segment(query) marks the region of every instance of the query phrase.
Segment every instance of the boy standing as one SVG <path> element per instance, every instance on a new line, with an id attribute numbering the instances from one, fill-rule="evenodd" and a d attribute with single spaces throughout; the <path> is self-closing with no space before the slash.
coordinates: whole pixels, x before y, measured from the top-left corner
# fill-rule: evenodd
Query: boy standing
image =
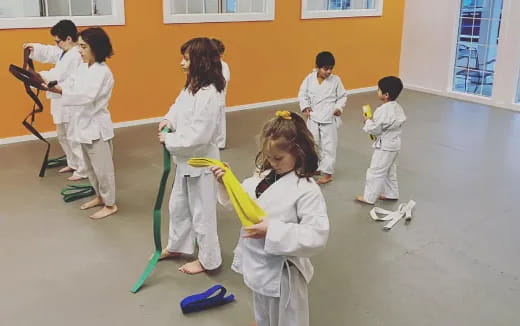
<path id="1" fill-rule="evenodd" d="M 337 140 L 337 129 L 341 121 L 340 117 L 346 104 L 347 95 L 340 78 L 332 73 L 335 64 L 335 60 L 332 53 L 325 51 L 318 54 L 316 58 L 316 67 L 303 81 L 300 88 L 298 96 L 301 111 L 307 118 L 307 126 L 312 133 L 319 150 L 320 158 L 318 170 L 324 175 L 316 181 L 319 184 L 325 184 L 331 182 L 336 158 Z"/>
<path id="2" fill-rule="evenodd" d="M 24 44 L 24 48 L 29 48 L 31 51 L 31 58 L 36 61 L 44 63 L 52 63 L 56 65 L 48 71 L 40 71 L 39 73 L 46 82 L 56 81 L 60 84 L 64 84 L 83 61 L 76 43 L 78 39 L 76 26 L 71 20 L 62 20 L 52 27 L 50 32 L 54 39 L 55 45 L 46 45 L 35 43 L 30 43 Z M 69 126 L 70 113 L 68 109 L 62 105 L 62 95 L 47 91 L 46 96 L 50 99 L 51 107 L 51 112 L 56 128 L 58 140 L 66 156 L 68 166 L 59 170 L 59 172 L 75 172 L 67 180 L 74 181 L 83 179 L 87 177 L 86 167 L 84 162 L 80 144 L 72 140 L 72 136 L 73 132 Z"/>
<path id="3" fill-rule="evenodd" d="M 397 170 L 396 160 L 401 147 L 401 137 L 402 127 L 406 119 L 403 109 L 396 101 L 403 88 L 402 82 L 398 77 L 388 76 L 379 80 L 377 95 L 384 103 L 375 110 L 372 120 L 365 117 L 364 131 L 377 137 L 373 145 L 374 150 L 369 168 L 366 173 L 366 182 L 363 196 L 357 196 L 355 200 L 369 204 L 374 204 L 377 199 L 386 200 L 397 200 L 399 197 L 399 193 L 396 170 Z"/>

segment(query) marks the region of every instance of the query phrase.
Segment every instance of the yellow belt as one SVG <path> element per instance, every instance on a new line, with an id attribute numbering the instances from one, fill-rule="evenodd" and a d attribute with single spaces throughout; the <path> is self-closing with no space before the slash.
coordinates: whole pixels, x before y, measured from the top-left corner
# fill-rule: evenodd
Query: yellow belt
<path id="1" fill-rule="evenodd" d="M 217 166 L 223 169 L 225 173 L 222 178 L 224 186 L 230 198 L 234 208 L 241 222 L 244 227 L 251 226 L 260 222 L 262 218 L 266 215 L 264 211 L 249 195 L 243 188 L 232 171 L 220 161 L 207 158 L 191 158 L 187 163 L 194 167 L 202 167 Z"/>

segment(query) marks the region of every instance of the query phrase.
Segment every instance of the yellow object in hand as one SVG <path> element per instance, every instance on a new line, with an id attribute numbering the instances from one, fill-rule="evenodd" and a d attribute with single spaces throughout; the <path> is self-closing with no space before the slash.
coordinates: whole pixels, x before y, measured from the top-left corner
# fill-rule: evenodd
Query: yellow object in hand
<path id="1" fill-rule="evenodd" d="M 367 104 L 362 106 L 363 114 L 367 119 L 371 119 L 372 117 L 372 113 L 371 106 Z"/>
<path id="2" fill-rule="evenodd" d="M 187 163 L 194 167 L 202 167 L 217 166 L 223 169 L 225 173 L 222 178 L 224 186 L 230 198 L 234 208 L 241 222 L 244 227 L 251 226 L 260 222 L 266 215 L 264 211 L 249 195 L 243 188 L 230 168 L 226 166 L 223 162 L 214 159 L 204 158 L 191 158 Z"/>
<path id="3" fill-rule="evenodd" d="M 363 114 L 367 119 L 372 119 L 372 113 L 371 106 L 367 104 L 362 106 Z M 369 133 L 369 138 L 374 141 L 377 138 L 374 135 L 370 134 Z"/>

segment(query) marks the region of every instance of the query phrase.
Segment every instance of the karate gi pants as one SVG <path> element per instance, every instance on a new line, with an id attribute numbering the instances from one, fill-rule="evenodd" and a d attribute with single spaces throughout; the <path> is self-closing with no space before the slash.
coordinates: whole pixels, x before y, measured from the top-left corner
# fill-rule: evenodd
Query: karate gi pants
<path id="1" fill-rule="evenodd" d="M 193 254 L 197 244 L 198 248 L 198 257 L 199 261 L 204 268 L 208 270 L 215 269 L 220 266 L 222 262 L 220 246 L 217 232 L 216 211 L 217 198 L 216 189 L 216 180 L 212 173 L 207 173 L 203 172 L 200 176 L 193 177 L 185 176 L 177 169 L 172 192 L 169 204 L 170 216 L 169 237 L 167 250 L 171 252 L 178 252 L 186 254 Z"/>
<path id="2" fill-rule="evenodd" d="M 73 141 L 72 132 L 68 122 L 56 124 L 56 129 L 58 141 L 60 144 L 66 156 L 67 166 L 75 170 L 74 175 L 84 178 L 88 176 L 87 173 L 87 168 L 86 168 L 81 147 L 81 144 Z"/>
<path id="3" fill-rule="evenodd" d="M 366 181 L 363 198 L 370 203 L 375 203 L 379 196 L 381 195 L 387 198 L 395 199 L 399 199 L 399 194 L 397 176 L 397 159 L 399 151 L 387 151 L 375 149 L 372 156 L 370 166 L 367 170 L 366 175 Z"/>
<path id="4" fill-rule="evenodd" d="M 104 141 L 100 139 L 93 141 L 92 144 L 81 144 L 82 153 L 87 169 L 88 178 L 95 191 L 97 196 L 101 197 L 105 205 L 110 206 L 115 205 L 115 175 L 112 154 L 113 150 L 112 145 L 112 140 Z"/>
<path id="5" fill-rule="evenodd" d="M 303 276 L 295 266 L 289 263 L 284 266 L 282 273 L 280 297 L 271 297 L 262 295 L 253 291 L 253 298 L 255 317 L 257 326 L 309 326 L 308 289 L 307 284 Z"/>
<path id="6" fill-rule="evenodd" d="M 307 119 L 307 126 L 313 136 L 317 146 L 318 146 L 320 159 L 319 162 L 318 171 L 328 174 L 333 174 L 335 165 L 338 139 L 337 132 L 337 125 L 335 122 L 327 123 L 320 123 L 316 122 L 311 119 Z"/>

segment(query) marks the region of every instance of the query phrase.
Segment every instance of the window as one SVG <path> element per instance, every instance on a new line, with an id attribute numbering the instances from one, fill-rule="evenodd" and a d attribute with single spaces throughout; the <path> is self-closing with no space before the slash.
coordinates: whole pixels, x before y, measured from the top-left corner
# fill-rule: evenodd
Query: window
<path id="1" fill-rule="evenodd" d="M 86 26 L 99 25 L 122 25 L 125 23 L 124 12 L 124 0 L 1 0 L 0 5 L 0 29 L 5 28 L 25 28 L 50 27 L 62 19 L 71 19 L 78 25 Z"/>
<path id="2" fill-rule="evenodd" d="M 302 19 L 327 18 L 347 17 L 366 16 L 382 16 L 383 0 L 302 0 Z"/>
<path id="3" fill-rule="evenodd" d="M 253 21 L 274 20 L 274 12 L 275 0 L 163 0 L 164 23 L 189 23 L 212 22 L 249 21 Z"/>
<path id="4" fill-rule="evenodd" d="M 495 76 L 495 69 L 502 11 L 502 4 L 503 0 L 461 0 L 461 8 L 459 18 L 459 25 L 457 41 L 453 83 L 453 90 L 459 92 L 487 97 L 491 97 Z"/>

